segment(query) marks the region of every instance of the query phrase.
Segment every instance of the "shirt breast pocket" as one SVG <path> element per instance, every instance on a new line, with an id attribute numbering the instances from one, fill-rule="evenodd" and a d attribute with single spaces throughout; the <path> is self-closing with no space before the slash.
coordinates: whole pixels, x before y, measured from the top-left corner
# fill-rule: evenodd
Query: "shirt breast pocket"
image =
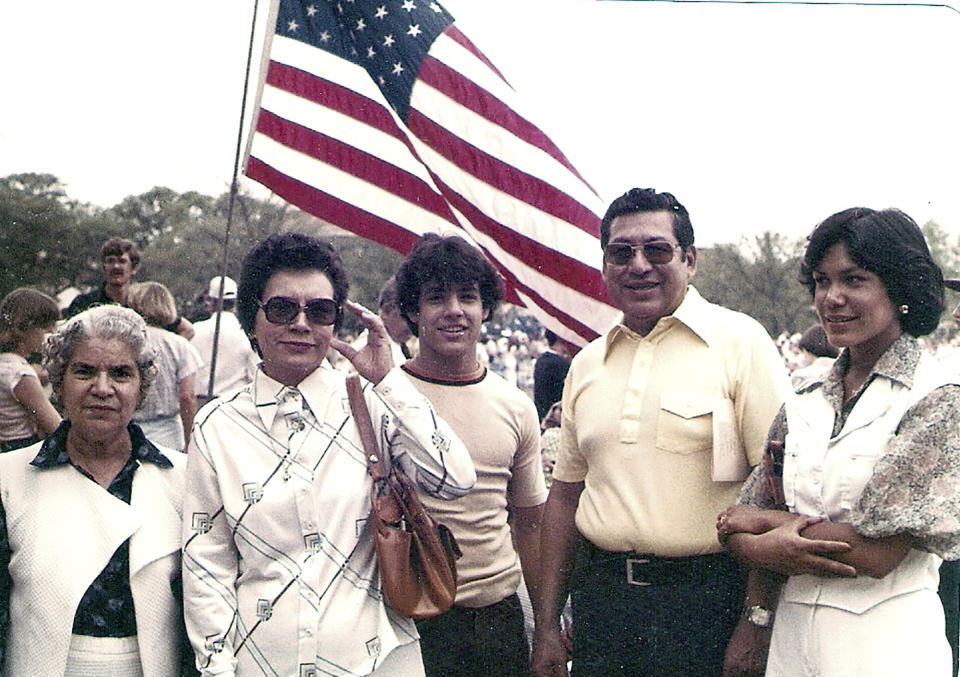
<path id="1" fill-rule="evenodd" d="M 685 392 L 661 392 L 656 433 L 656 445 L 658 449 L 672 453 L 681 454 L 703 453 L 710 450 L 712 446 L 712 419 L 714 398 L 709 395 Z"/>
<path id="2" fill-rule="evenodd" d="M 860 500 L 863 490 L 873 474 L 875 466 L 881 456 L 886 445 L 878 445 L 871 448 L 862 448 L 843 459 L 843 465 L 839 477 L 839 507 L 846 512 L 852 510 Z"/>

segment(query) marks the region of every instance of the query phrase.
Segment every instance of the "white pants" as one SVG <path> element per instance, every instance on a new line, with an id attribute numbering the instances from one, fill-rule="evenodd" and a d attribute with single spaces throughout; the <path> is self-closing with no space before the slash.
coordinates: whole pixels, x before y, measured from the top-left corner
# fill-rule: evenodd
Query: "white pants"
<path id="1" fill-rule="evenodd" d="M 115 638 L 72 635 L 68 655 L 64 677 L 142 677 L 139 651 L 136 637 Z"/>
<path id="2" fill-rule="evenodd" d="M 923 590 L 888 599 L 860 615 L 830 607 L 786 602 L 781 599 L 777 609 L 765 677 L 900 677 L 912 675 L 927 677 L 950 677 L 952 673 L 952 655 L 945 636 L 943 609 L 936 591 Z"/>

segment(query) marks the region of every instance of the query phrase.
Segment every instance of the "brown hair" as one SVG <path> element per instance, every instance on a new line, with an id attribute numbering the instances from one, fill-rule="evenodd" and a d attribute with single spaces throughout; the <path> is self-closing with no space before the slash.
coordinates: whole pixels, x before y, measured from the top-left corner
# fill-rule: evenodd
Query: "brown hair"
<path id="1" fill-rule="evenodd" d="M 55 300 L 43 292 L 30 288 L 19 288 L 10 292 L 0 303 L 0 351 L 5 352 L 15 350 L 22 338 L 22 332 L 37 327 L 49 327 L 60 319 L 60 313 Z"/>

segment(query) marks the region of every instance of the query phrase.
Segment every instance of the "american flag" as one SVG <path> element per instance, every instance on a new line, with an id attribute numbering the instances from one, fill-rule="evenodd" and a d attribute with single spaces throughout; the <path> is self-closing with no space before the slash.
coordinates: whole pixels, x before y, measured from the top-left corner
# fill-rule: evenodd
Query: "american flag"
<path id="1" fill-rule="evenodd" d="M 517 95 L 498 70 L 453 24 L 453 18 L 439 3 L 420 0 L 279 0 L 273 32 L 266 45 L 268 59 L 244 173 L 302 209 L 326 221 L 406 254 L 423 232 L 458 233 L 478 244 L 506 281 L 507 301 L 524 307 L 567 342 L 578 346 L 606 331 L 616 319 L 600 275 L 599 198 L 550 139 L 523 115 Z"/>

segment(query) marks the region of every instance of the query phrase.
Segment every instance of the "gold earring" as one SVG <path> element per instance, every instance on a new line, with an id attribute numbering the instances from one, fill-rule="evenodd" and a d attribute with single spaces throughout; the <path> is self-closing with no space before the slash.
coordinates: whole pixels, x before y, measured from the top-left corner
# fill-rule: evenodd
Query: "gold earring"
<path id="1" fill-rule="evenodd" d="M 899 308 L 900 313 L 903 315 L 907 315 L 909 311 L 909 306 L 906 304 L 902 304 Z"/>

